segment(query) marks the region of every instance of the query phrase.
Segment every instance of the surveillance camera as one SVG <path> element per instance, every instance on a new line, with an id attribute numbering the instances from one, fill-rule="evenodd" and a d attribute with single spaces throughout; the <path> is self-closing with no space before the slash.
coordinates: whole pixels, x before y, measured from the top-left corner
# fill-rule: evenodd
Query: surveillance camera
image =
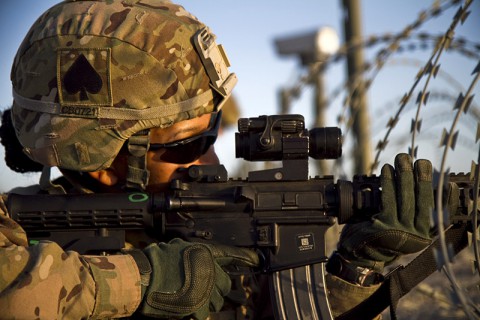
<path id="1" fill-rule="evenodd" d="M 311 62 L 320 61 L 325 58 L 325 57 L 334 53 L 339 49 L 339 38 L 336 31 L 330 27 L 322 27 L 320 29 L 300 34 L 276 38 L 274 41 L 277 51 L 281 55 L 296 55 Z"/>

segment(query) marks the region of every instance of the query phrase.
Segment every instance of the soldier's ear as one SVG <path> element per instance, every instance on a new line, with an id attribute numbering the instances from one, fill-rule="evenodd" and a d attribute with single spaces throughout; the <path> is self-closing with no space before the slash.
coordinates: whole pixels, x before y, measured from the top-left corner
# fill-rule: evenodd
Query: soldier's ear
<path id="1" fill-rule="evenodd" d="M 119 179 L 115 172 L 111 169 L 110 168 L 108 169 L 91 172 L 87 173 L 94 179 L 107 186 L 113 186 L 117 183 Z"/>

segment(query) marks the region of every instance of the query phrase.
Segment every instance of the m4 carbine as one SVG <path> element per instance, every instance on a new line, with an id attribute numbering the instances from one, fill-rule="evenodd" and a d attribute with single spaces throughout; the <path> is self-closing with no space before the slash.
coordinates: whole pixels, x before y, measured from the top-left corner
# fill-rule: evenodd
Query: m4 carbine
<path id="1" fill-rule="evenodd" d="M 327 260 L 325 233 L 332 225 L 365 220 L 380 211 L 380 179 L 376 176 L 355 176 L 352 181 L 340 180 L 335 182 L 333 176 L 308 178 L 308 158 L 323 159 L 335 159 L 342 155 L 342 136 L 339 128 L 315 128 L 309 131 L 304 128 L 304 118 L 299 115 L 279 115 L 240 119 L 236 136 L 236 155 L 247 160 L 256 161 L 282 160 L 282 167 L 249 172 L 247 179 L 230 179 L 223 165 L 193 166 L 187 168 L 188 179 L 172 181 L 168 192 L 150 194 L 142 192 L 111 194 L 51 195 L 9 195 L 7 205 L 10 214 L 26 231 L 31 243 L 41 240 L 55 241 L 66 250 L 74 250 L 82 254 L 115 253 L 124 247 L 126 233 L 131 230 L 142 230 L 161 242 L 177 237 L 196 242 L 218 243 L 255 249 L 262 258 L 261 272 L 270 274 L 271 292 L 277 319 L 332 319 L 325 288 L 325 264 Z M 456 213 L 450 214 L 450 222 L 464 224 L 468 218 L 468 208 L 473 182 L 467 174 L 450 175 L 450 179 L 461 187 L 462 202 Z"/>

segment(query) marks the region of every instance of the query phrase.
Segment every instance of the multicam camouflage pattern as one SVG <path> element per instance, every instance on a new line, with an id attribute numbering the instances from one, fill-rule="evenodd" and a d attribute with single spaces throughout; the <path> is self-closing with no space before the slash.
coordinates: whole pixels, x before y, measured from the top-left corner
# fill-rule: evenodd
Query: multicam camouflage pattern
<path id="1" fill-rule="evenodd" d="M 130 255 L 95 256 L 83 257 L 74 252 L 65 252 L 54 242 L 44 242 L 28 247 L 25 233 L 21 227 L 6 216 L 3 197 L 0 201 L 0 307 L 2 319 L 77 319 L 119 317 L 131 315 L 139 305 L 141 298 L 140 276 L 135 263 Z"/>
<path id="2" fill-rule="evenodd" d="M 13 119 L 18 138 L 32 159 L 45 165 L 83 171 L 95 171 L 109 166 L 125 141 L 134 133 L 147 128 L 169 126 L 176 122 L 196 117 L 214 110 L 209 78 L 193 44 L 192 37 L 205 26 L 183 8 L 168 1 L 154 0 L 105 1 L 65 1 L 51 8 L 40 17 L 26 36 L 15 58 L 11 75 L 14 93 Z M 142 110 L 165 106 L 166 115 L 140 120 L 134 118 L 104 117 L 105 110 Z M 58 115 L 48 111 L 43 112 L 30 108 L 31 100 L 51 103 L 51 109 L 58 109 Z M 192 105 L 191 110 L 178 112 L 168 115 L 168 108 L 179 102 Z M 194 100 L 203 95 L 211 98 Z"/>
<path id="3" fill-rule="evenodd" d="M 352 284 L 343 280 L 343 279 L 327 274 L 325 279 L 329 302 L 332 308 L 332 314 L 334 318 L 353 308 L 369 297 L 371 295 L 381 286 L 377 284 L 366 287 Z M 371 320 L 378 320 L 382 319 L 381 314 Z"/>

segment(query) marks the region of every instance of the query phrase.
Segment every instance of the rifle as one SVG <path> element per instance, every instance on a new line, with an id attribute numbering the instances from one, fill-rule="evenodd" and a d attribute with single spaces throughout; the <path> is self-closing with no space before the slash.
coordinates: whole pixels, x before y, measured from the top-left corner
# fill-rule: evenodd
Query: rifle
<path id="1" fill-rule="evenodd" d="M 115 194 L 48 195 L 26 195 L 10 194 L 7 203 L 9 213 L 25 230 L 32 244 L 41 240 L 55 241 L 66 250 L 74 250 L 82 254 L 115 253 L 125 246 L 125 232 L 132 230 L 141 230 L 160 241 L 179 237 L 189 241 L 214 243 L 253 248 L 259 253 L 262 261 L 261 271 L 269 275 L 274 310 L 277 319 L 333 319 L 325 288 L 325 264 L 327 260 L 325 232 L 336 223 L 343 224 L 367 219 L 380 210 L 380 181 L 378 176 L 355 175 L 352 181 L 339 180 L 335 183 L 333 176 L 308 178 L 308 158 L 323 159 L 336 159 L 342 155 L 342 136 L 339 127 L 305 129 L 303 115 L 277 115 L 240 119 L 236 136 L 236 157 L 251 161 L 282 160 L 282 167 L 249 172 L 246 179 L 230 179 L 224 165 L 191 166 L 187 169 L 188 179 L 172 180 L 169 192 L 151 194 L 137 191 Z M 450 174 L 450 180 L 461 186 L 463 199 L 456 213 L 450 215 L 451 223 L 464 224 L 468 221 L 468 203 L 474 183 L 467 174 Z"/>

